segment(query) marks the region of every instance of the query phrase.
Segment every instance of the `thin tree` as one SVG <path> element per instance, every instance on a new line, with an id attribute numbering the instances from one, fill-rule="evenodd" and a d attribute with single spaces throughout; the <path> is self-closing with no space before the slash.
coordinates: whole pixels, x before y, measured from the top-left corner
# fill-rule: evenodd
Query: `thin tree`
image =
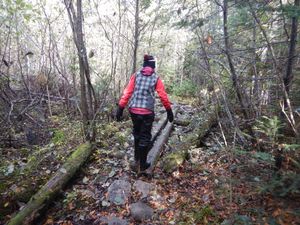
<path id="1" fill-rule="evenodd" d="M 76 12 L 72 0 L 64 0 L 65 5 L 69 16 L 70 24 L 72 29 L 74 42 L 77 49 L 77 53 L 79 61 L 80 75 L 80 84 L 81 94 L 80 98 L 81 102 L 81 108 L 83 123 L 84 135 L 86 140 L 95 140 L 95 130 L 93 124 L 93 119 L 97 105 L 96 95 L 91 82 L 90 75 L 90 71 L 85 44 L 83 37 L 83 25 L 82 4 L 82 0 L 76 0 Z"/>
<path id="2" fill-rule="evenodd" d="M 236 69 L 235 69 L 231 55 L 231 51 L 230 46 L 228 28 L 228 0 L 224 0 L 222 5 L 218 4 L 222 7 L 223 11 L 223 31 L 224 35 L 225 53 L 226 54 L 230 70 L 232 83 L 236 93 L 241 109 L 242 112 L 245 119 L 248 120 L 250 119 L 249 109 L 249 104 L 246 104 L 245 101 L 237 75 Z M 251 126 L 247 124 L 247 131 L 248 129 L 250 135 L 254 138 L 254 133 Z M 251 140 L 254 141 L 254 140 L 255 139 Z"/>
<path id="3" fill-rule="evenodd" d="M 139 36 L 140 32 L 139 25 L 139 9 L 140 1 L 138 0 L 136 0 L 135 9 L 135 19 L 134 36 L 133 53 L 132 69 L 132 73 L 134 73 L 136 70 L 137 58 L 137 54 L 139 43 Z"/>
<path id="4" fill-rule="evenodd" d="M 293 64 L 295 57 L 296 46 L 297 38 L 298 21 L 298 17 L 295 15 L 294 15 L 291 20 L 292 20 L 291 29 L 290 39 L 289 50 L 288 58 L 286 66 L 286 72 L 284 78 L 283 76 L 284 85 L 287 95 L 289 95 L 290 89 L 291 83 L 292 85 L 293 75 L 293 71 L 292 73 L 293 68 Z M 295 0 L 294 2 L 294 6 L 298 8 L 299 8 L 300 2 L 300 0 Z M 287 99 L 284 100 L 287 101 Z"/>

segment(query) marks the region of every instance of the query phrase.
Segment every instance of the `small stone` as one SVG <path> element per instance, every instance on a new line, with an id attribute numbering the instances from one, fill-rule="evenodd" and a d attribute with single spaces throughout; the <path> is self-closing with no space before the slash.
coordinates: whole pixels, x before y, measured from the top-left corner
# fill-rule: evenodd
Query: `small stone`
<path id="1" fill-rule="evenodd" d="M 126 153 L 121 151 L 117 151 L 114 153 L 114 157 L 118 159 L 124 159 Z"/>
<path id="2" fill-rule="evenodd" d="M 260 178 L 258 177 L 254 177 L 253 179 L 254 181 L 259 182 L 260 180 Z"/>
<path id="3" fill-rule="evenodd" d="M 66 173 L 67 173 L 66 169 L 65 168 L 61 168 L 60 171 L 61 172 L 65 174 Z"/>
<path id="4" fill-rule="evenodd" d="M 89 180 L 89 178 L 88 177 L 84 177 L 82 181 L 84 185 L 85 184 L 88 184 Z"/>
<path id="5" fill-rule="evenodd" d="M 206 204 L 209 200 L 209 195 L 206 194 L 202 196 L 202 199 Z"/>
<path id="6" fill-rule="evenodd" d="M 14 171 L 14 164 L 10 164 L 7 168 L 7 172 L 6 170 L 5 174 L 7 176 L 13 173 Z"/>
<path id="7" fill-rule="evenodd" d="M 124 180 L 116 180 L 109 186 L 108 191 L 108 200 L 113 203 L 117 205 L 124 205 L 128 200 L 131 194 L 131 185 L 128 181 Z"/>
<path id="8" fill-rule="evenodd" d="M 113 170 L 109 173 L 108 177 L 110 178 L 112 177 L 117 173 L 115 172 L 117 171 Z"/>
<path id="9" fill-rule="evenodd" d="M 237 166 L 236 165 L 232 165 L 231 164 L 230 169 L 232 173 L 236 173 L 237 171 Z"/>
<path id="10" fill-rule="evenodd" d="M 101 202 L 101 205 L 104 207 L 110 206 L 110 203 L 104 200 Z"/>
<path id="11" fill-rule="evenodd" d="M 142 194 L 141 198 L 146 198 L 154 188 L 154 185 L 140 180 L 138 180 L 133 184 L 135 185 L 133 185 L 136 191 Z"/>
<path id="12" fill-rule="evenodd" d="M 139 221 L 150 219 L 151 219 L 154 214 L 154 210 L 150 207 L 144 203 L 140 202 L 138 202 L 130 205 L 130 209 L 132 217 L 136 220 Z"/>
<path id="13" fill-rule="evenodd" d="M 129 223 L 126 220 L 122 219 L 119 218 L 113 215 L 112 216 L 106 217 L 101 218 L 100 220 L 101 224 L 114 225 L 126 225 Z"/>

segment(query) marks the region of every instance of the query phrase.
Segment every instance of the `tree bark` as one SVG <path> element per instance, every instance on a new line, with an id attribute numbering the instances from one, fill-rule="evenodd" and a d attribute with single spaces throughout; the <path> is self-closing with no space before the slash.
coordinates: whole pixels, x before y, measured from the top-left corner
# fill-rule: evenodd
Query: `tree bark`
<path id="1" fill-rule="evenodd" d="M 11 219 L 8 224 L 9 225 L 29 224 L 33 224 L 33 222 L 39 215 L 40 210 L 44 208 L 62 189 L 73 176 L 76 172 L 84 163 L 88 158 L 92 151 L 92 146 L 88 141 L 87 143 L 80 145 L 72 154 L 65 163 L 46 184 L 34 195 L 22 210 L 18 212 L 16 216 Z"/>
<path id="2" fill-rule="evenodd" d="M 234 66 L 233 63 L 230 51 L 230 47 L 228 29 L 228 22 L 227 24 L 228 18 L 228 1 L 226 0 L 224 0 L 223 5 L 223 27 L 225 46 L 225 53 L 227 57 L 228 62 L 231 74 L 231 78 L 236 92 L 237 97 L 241 107 L 242 112 L 245 118 L 247 119 L 249 118 L 246 105 L 244 102 L 244 101 L 237 76 L 237 74 Z"/>
<path id="3" fill-rule="evenodd" d="M 135 21 L 134 38 L 133 54 L 132 69 L 132 75 L 136 70 L 137 58 L 137 54 L 139 43 L 139 2 L 141 1 L 137 0 L 136 0 L 135 11 Z"/>
<path id="4" fill-rule="evenodd" d="M 217 124 L 218 120 L 218 114 L 220 110 L 220 107 L 217 107 L 216 112 L 214 112 L 210 115 L 209 116 L 206 121 L 202 123 L 200 127 L 193 133 L 187 137 L 178 145 L 174 151 L 169 154 L 168 154 L 162 159 L 163 161 L 163 169 L 164 171 L 169 173 L 174 171 L 179 166 L 183 164 L 188 155 L 188 151 L 190 147 L 194 145 L 199 146 L 200 144 L 210 131 L 213 126 L 213 125 Z"/>
<path id="5" fill-rule="evenodd" d="M 231 77 L 236 94 L 241 108 L 241 110 L 245 119 L 248 120 L 250 119 L 250 113 L 249 115 L 250 108 L 248 102 L 246 105 L 240 86 L 235 68 L 232 59 L 230 51 L 229 35 L 228 30 L 228 0 L 224 0 L 223 3 L 223 27 L 225 46 L 225 53 L 227 57 L 231 74 Z M 248 130 L 250 135 L 254 138 L 254 133 L 251 126 L 247 126 L 247 130 Z"/>
<path id="6" fill-rule="evenodd" d="M 163 128 L 164 128 L 168 121 L 167 117 L 163 117 L 153 126 L 151 134 L 152 134 L 152 138 L 151 141 L 154 142 L 160 133 Z"/>
<path id="7" fill-rule="evenodd" d="M 296 47 L 297 41 L 297 35 L 298 23 L 298 19 L 295 15 L 295 17 L 292 17 L 292 23 L 291 28 L 290 41 L 288 58 L 286 70 L 286 73 L 283 79 L 284 83 L 284 85 L 287 95 L 289 95 L 290 89 L 292 83 L 293 77 L 293 71 L 292 73 L 293 67 L 293 63 L 295 56 Z M 295 0 L 294 2 L 294 6 L 298 8 L 299 8 L 300 2 L 300 0 Z M 287 99 L 284 100 L 287 101 Z"/>
<path id="8" fill-rule="evenodd" d="M 154 145 L 150 151 L 148 155 L 148 162 L 152 163 L 151 164 L 151 165 L 147 172 L 151 174 L 153 171 L 160 155 L 162 149 L 164 145 L 167 141 L 170 134 L 173 126 L 173 121 L 172 123 L 168 123 L 164 129 L 163 129 L 161 134 L 158 137 Z M 174 119 L 176 116 L 177 112 L 177 108 L 175 108 L 174 111 Z"/>
<path id="9" fill-rule="evenodd" d="M 96 94 L 93 88 L 90 77 L 90 72 L 86 49 L 83 37 L 82 23 L 83 19 L 82 12 L 82 0 L 77 0 L 76 6 L 77 12 L 76 14 L 72 1 L 68 0 L 64 0 L 68 13 L 69 18 L 73 33 L 73 37 L 74 41 L 76 47 L 79 60 L 80 72 L 80 78 L 81 96 L 80 94 L 81 102 L 81 108 L 83 124 L 84 134 L 86 140 L 91 140 L 91 141 L 95 139 L 95 130 L 93 122 L 94 117 L 97 107 L 97 101 Z"/>

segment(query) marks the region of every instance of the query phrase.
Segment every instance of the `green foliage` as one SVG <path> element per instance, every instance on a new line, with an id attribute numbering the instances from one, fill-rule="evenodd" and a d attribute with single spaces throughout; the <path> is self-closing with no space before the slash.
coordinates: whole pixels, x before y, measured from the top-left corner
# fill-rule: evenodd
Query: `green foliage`
<path id="1" fill-rule="evenodd" d="M 214 213 L 211 207 L 210 206 L 206 206 L 204 207 L 199 211 L 195 212 L 194 213 L 194 218 L 196 223 L 202 223 L 205 219 L 205 218 L 209 216 L 213 216 L 214 214 Z"/>
<path id="2" fill-rule="evenodd" d="M 181 85 L 179 85 L 175 83 L 173 85 L 171 88 L 171 93 L 177 96 L 184 97 L 191 97 L 195 96 L 197 91 L 197 87 L 195 83 L 194 83 L 190 80 L 184 80 Z"/>
<path id="3" fill-rule="evenodd" d="M 257 122 L 255 126 L 254 127 L 255 130 L 267 136 L 272 144 L 275 144 L 278 140 L 279 137 L 282 136 L 279 132 L 279 131 L 283 126 L 283 125 L 277 116 L 270 118 L 266 116 L 261 116 L 263 117 L 259 120 L 257 120 Z"/>
<path id="4" fill-rule="evenodd" d="M 300 149 L 300 145 L 298 144 L 284 144 L 283 147 L 284 151 L 294 151 L 298 150 L 299 152 Z"/>
<path id="5" fill-rule="evenodd" d="M 71 191 L 73 192 L 68 192 L 66 195 L 65 199 L 63 201 L 64 204 L 67 205 L 76 200 L 78 195 L 76 191 Z"/>
<path id="6" fill-rule="evenodd" d="M 299 190 L 300 184 L 300 174 L 294 173 L 295 172 L 290 172 L 281 176 L 277 175 L 270 181 L 269 180 L 268 184 L 261 189 L 261 192 L 264 193 L 268 192 L 272 194 L 277 196 L 284 197 L 288 195 L 298 195 L 300 192 L 300 188 Z"/>
<path id="7" fill-rule="evenodd" d="M 179 21 L 173 24 L 175 25 L 172 26 L 179 28 L 177 29 L 185 28 L 189 28 L 193 30 L 194 29 L 201 27 L 205 24 L 205 20 L 201 18 L 194 18 L 190 20 L 188 19 L 182 19 Z"/>
<path id="8" fill-rule="evenodd" d="M 205 206 L 201 208 L 199 207 L 190 207 L 181 214 L 183 214 L 178 224 L 208 224 L 208 218 L 213 218 L 214 220 L 215 221 L 211 224 L 216 224 L 216 223 L 218 219 L 216 216 L 215 212 L 213 210 L 210 206 Z"/>
<path id="9" fill-rule="evenodd" d="M 253 156 L 257 159 L 259 159 L 263 161 L 269 162 L 274 161 L 274 158 L 272 154 L 265 152 L 255 152 Z"/>
<path id="10" fill-rule="evenodd" d="M 283 14 L 290 18 L 294 17 L 299 18 L 300 16 L 300 7 L 297 7 L 293 5 L 284 5 L 278 10 L 282 11 Z"/>
<path id="11" fill-rule="evenodd" d="M 251 16 L 247 7 L 240 7 L 233 11 L 232 15 L 229 17 L 229 21 L 228 22 L 229 26 L 233 28 L 238 29 L 239 26 L 247 27 L 247 26 L 251 25 L 252 21 Z"/>
<path id="12" fill-rule="evenodd" d="M 4 1 L 0 3 L 0 13 L 1 11 L 0 21 L 5 21 L 6 19 L 9 20 L 9 18 L 17 13 L 23 17 L 26 21 L 29 21 L 31 19 L 33 11 L 33 5 L 23 0 L 14 0 L 16 1 L 8 0 L 4 0 Z"/>
<path id="13" fill-rule="evenodd" d="M 234 214 L 232 219 L 225 220 L 220 224 L 223 225 L 233 225 L 231 224 L 240 225 L 251 225 L 252 223 L 251 218 L 245 215 Z"/>
<path id="14" fill-rule="evenodd" d="M 151 4 L 151 0 L 142 0 L 141 2 L 141 6 L 144 10 L 145 9 L 149 8 Z"/>
<path id="15" fill-rule="evenodd" d="M 235 154 L 240 155 L 248 155 L 249 157 L 253 157 L 254 159 L 261 160 L 266 162 L 270 162 L 274 161 L 274 157 L 271 153 L 265 152 L 260 152 L 258 151 L 253 154 L 252 153 L 252 152 L 247 151 L 239 149 L 235 149 L 234 152 Z"/>
<path id="16" fill-rule="evenodd" d="M 60 145 L 64 143 L 65 139 L 65 135 L 64 131 L 56 129 L 54 130 L 54 134 L 52 138 L 52 142 L 57 145 Z"/>
<path id="17" fill-rule="evenodd" d="M 115 137 L 118 143 L 121 143 L 119 144 L 124 145 L 125 141 L 126 143 L 127 138 L 126 134 L 123 132 L 117 132 L 115 135 Z"/>

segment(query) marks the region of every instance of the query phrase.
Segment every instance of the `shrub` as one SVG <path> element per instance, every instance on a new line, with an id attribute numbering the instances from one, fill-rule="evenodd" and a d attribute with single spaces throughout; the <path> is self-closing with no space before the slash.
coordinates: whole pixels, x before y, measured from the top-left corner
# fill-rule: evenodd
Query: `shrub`
<path id="1" fill-rule="evenodd" d="M 195 84 L 190 80 L 184 80 L 180 85 L 176 83 L 171 87 L 171 93 L 177 96 L 184 97 L 192 97 L 196 96 L 197 88 L 196 84 Z"/>

